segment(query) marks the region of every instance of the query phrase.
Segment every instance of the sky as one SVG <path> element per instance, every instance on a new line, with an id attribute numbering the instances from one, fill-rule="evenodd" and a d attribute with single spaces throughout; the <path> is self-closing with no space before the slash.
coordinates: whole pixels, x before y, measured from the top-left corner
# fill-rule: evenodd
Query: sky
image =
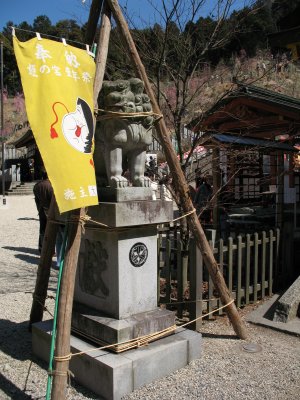
<path id="1" fill-rule="evenodd" d="M 34 20 L 37 16 L 44 15 L 48 16 L 53 24 L 56 24 L 59 20 L 66 19 L 75 19 L 79 25 L 83 24 L 87 21 L 89 12 L 89 7 L 91 0 L 5 0 L 0 0 L 0 31 L 2 31 L 8 21 L 13 21 L 14 24 L 17 25 L 24 21 L 32 24 Z M 119 4 L 122 6 L 126 6 L 130 16 L 134 18 L 140 24 L 143 19 L 142 25 L 153 22 L 153 9 L 147 0 L 119 0 Z M 243 7 L 245 0 L 234 0 L 234 8 L 238 8 Z M 162 2 L 158 0 L 150 0 L 155 4 L 159 5 Z M 208 5 L 217 1 L 215 0 L 209 0 Z M 208 8 L 204 9 L 208 11 Z"/>

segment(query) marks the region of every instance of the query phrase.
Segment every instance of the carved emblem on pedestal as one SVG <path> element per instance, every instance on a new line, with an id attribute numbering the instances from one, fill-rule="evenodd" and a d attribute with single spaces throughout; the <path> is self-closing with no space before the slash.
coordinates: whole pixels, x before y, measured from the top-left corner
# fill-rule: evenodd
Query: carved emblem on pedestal
<path id="1" fill-rule="evenodd" d="M 135 267 L 141 267 L 146 261 L 148 257 L 148 250 L 145 244 L 141 242 L 137 242 L 139 243 L 134 244 L 130 250 L 129 255 L 129 259 L 131 264 Z"/>
<path id="2" fill-rule="evenodd" d="M 82 291 L 88 294 L 102 298 L 106 298 L 109 294 L 109 290 L 102 276 L 103 272 L 107 270 L 108 266 L 107 262 L 108 258 L 108 254 L 106 249 L 105 249 L 100 241 L 93 241 L 86 239 L 84 240 L 85 248 L 84 257 L 80 257 L 79 270 L 79 284 Z"/>

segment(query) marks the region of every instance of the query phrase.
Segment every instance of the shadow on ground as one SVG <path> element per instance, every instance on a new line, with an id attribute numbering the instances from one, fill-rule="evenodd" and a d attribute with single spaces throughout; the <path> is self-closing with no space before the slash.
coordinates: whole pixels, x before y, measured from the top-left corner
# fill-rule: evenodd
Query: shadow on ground
<path id="1" fill-rule="evenodd" d="M 20 217 L 22 218 L 18 218 L 18 220 L 31 221 L 29 220 L 39 221 L 39 219 L 38 218 L 26 217 Z"/>
<path id="2" fill-rule="evenodd" d="M 32 399 L 32 397 L 28 395 L 22 390 L 20 389 L 9 380 L 0 372 L 0 388 L 10 399 L 17 400 L 21 400 Z"/>
<path id="3" fill-rule="evenodd" d="M 31 335 L 28 330 L 29 321 L 26 321 L 19 323 L 4 319 L 0 319 L 0 348 L 2 352 L 17 360 L 25 361 L 31 358 Z"/>
<path id="4" fill-rule="evenodd" d="M 221 339 L 239 340 L 238 336 L 234 335 L 220 334 L 216 334 L 200 332 L 201 333 L 203 338 Z"/>
<path id="5" fill-rule="evenodd" d="M 25 254 L 39 255 L 39 253 L 38 249 L 30 248 L 26 247 L 22 247 L 6 246 L 1 247 L 4 249 L 11 250 L 16 252 L 27 253 Z"/>
<path id="6" fill-rule="evenodd" d="M 30 255 L 16 254 L 15 257 L 16 258 L 29 264 L 38 265 L 40 258 L 41 257 L 35 257 Z"/>
<path id="7" fill-rule="evenodd" d="M 0 349 L 2 352 L 16 360 L 22 361 L 31 360 L 41 368 L 45 370 L 45 375 L 47 375 L 48 364 L 41 360 L 37 359 L 37 357 L 32 354 L 31 341 L 31 334 L 28 330 L 29 322 L 26 321 L 19 323 L 4 319 L 0 319 Z M 8 379 L 0 372 L 0 389 L 10 398 L 14 400 L 32 399 L 32 396 L 27 394 Z M 71 383 L 75 390 L 91 399 L 99 399 L 99 396 L 98 396 L 81 386 L 72 379 Z M 30 369 L 29 372 L 29 379 L 30 377 Z"/>

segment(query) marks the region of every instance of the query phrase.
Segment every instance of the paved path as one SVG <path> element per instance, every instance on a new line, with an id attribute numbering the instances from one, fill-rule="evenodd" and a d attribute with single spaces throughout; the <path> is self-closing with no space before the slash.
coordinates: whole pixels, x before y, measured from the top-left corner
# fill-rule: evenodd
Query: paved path
<path id="1" fill-rule="evenodd" d="M 298 400 L 300 391 L 300 339 L 296 337 L 253 325 L 247 325 L 250 336 L 249 340 L 260 345 L 262 350 L 258 353 L 246 353 L 241 347 L 244 342 L 236 339 L 226 317 L 222 317 L 213 322 L 205 322 L 201 330 L 203 334 L 203 356 L 186 367 L 162 379 L 140 389 L 125 397 L 124 400 L 142 399 L 147 400 L 264 400 Z M 31 336 L 28 330 L 28 321 L 32 300 L 32 293 L 35 283 L 38 259 L 37 246 L 39 225 L 33 196 L 7 197 L 7 207 L 0 206 L 0 367 L 0 400 L 43 399 L 46 391 L 47 365 L 33 357 L 31 351 Z M 100 398 L 73 382 L 68 394 L 68 400 L 97 399 Z M 57 278 L 57 273 L 54 269 L 51 273 L 51 281 L 49 294 L 53 294 Z M 53 299 L 47 299 L 47 307 L 53 310 Z M 241 314 L 245 314 L 251 309 L 245 308 Z M 50 317 L 45 312 L 45 319 Z"/>
<path id="2" fill-rule="evenodd" d="M 0 270 L 0 294 L 16 292 L 32 292 L 35 284 L 36 271 L 39 259 L 39 254 L 37 249 L 38 241 L 39 223 L 38 216 L 33 196 L 6 196 L 7 206 L 0 205 L 0 229 L 1 233 L 0 242 L 0 255 L 1 259 Z M 55 284 L 56 279 L 53 278 L 57 275 L 51 274 L 51 285 Z"/>
<path id="3" fill-rule="evenodd" d="M 13 399 L 43 399 L 46 392 L 47 372 L 47 365 L 33 357 L 31 351 L 31 335 L 28 331 L 28 322 L 32 301 L 32 294 L 35 285 L 37 268 L 39 259 L 38 246 L 39 221 L 33 196 L 7 196 L 7 206 L 2 206 L 2 198 L 0 198 L 0 261 L 0 302 L 1 306 L 0 317 L 0 400 Z M 97 397 L 79 386 L 69 389 L 69 399 L 96 399 Z M 57 271 L 53 269 L 50 276 L 48 296 L 54 295 L 57 282 Z M 54 300 L 50 298 L 46 303 L 47 308 L 52 311 L 54 304 Z M 45 312 L 45 320 L 52 317 Z"/>

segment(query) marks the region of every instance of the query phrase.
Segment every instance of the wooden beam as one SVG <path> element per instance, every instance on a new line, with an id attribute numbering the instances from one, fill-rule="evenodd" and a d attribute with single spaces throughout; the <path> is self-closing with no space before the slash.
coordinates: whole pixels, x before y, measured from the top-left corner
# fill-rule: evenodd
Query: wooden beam
<path id="1" fill-rule="evenodd" d="M 42 321 L 45 303 L 48 287 L 53 255 L 55 251 L 55 245 L 58 228 L 58 226 L 56 223 L 50 222 L 55 220 L 55 216 L 58 211 L 56 201 L 53 195 L 50 205 L 48 215 L 48 221 L 46 226 L 45 235 L 43 240 L 41 253 L 37 273 L 37 277 L 33 296 L 33 300 L 31 309 L 29 325 L 30 332 L 32 324 L 38 322 Z"/>
<path id="2" fill-rule="evenodd" d="M 250 131 L 249 134 L 246 135 L 246 129 L 243 134 L 244 136 L 248 136 L 254 138 L 269 140 L 273 140 L 274 141 L 276 136 L 282 134 L 282 129 L 275 129 L 275 128 L 273 129 L 261 131 L 261 130 L 254 131 Z M 237 135 L 237 131 L 235 134 Z"/>
<path id="3" fill-rule="evenodd" d="M 102 86 L 105 70 L 108 51 L 110 34 L 111 30 L 111 12 L 105 0 L 103 7 L 100 30 L 98 46 L 96 58 L 96 70 L 97 72 L 95 77 L 94 86 L 94 103 L 96 108 L 98 108 L 97 99 Z"/>
<path id="4" fill-rule="evenodd" d="M 203 119 L 201 126 L 202 127 L 204 126 L 209 128 L 215 124 L 224 121 L 228 121 L 226 120 L 231 119 L 234 114 L 234 109 L 241 105 L 241 97 L 239 97 L 231 100 L 227 103 L 223 105 L 217 110 L 211 114 L 206 118 Z"/>
<path id="5" fill-rule="evenodd" d="M 251 109 L 255 109 L 256 114 L 262 114 L 262 112 L 266 112 L 270 115 L 263 116 L 261 117 L 262 121 L 265 118 L 284 118 L 290 121 L 286 121 L 286 123 L 295 122 L 300 120 L 300 113 L 296 111 L 285 110 L 284 106 L 269 103 L 265 101 L 258 99 L 250 98 L 246 96 L 240 96 L 233 99 L 226 104 L 222 105 L 221 108 L 212 113 L 208 117 L 203 119 L 197 130 L 198 131 L 204 128 L 209 129 L 219 129 L 220 124 L 227 122 L 231 123 L 238 120 L 243 121 L 244 119 L 238 116 L 236 109 L 244 105 L 251 108 Z"/>
<path id="6" fill-rule="evenodd" d="M 212 208 L 213 226 L 216 231 L 219 224 L 219 192 L 221 184 L 220 158 L 219 147 L 214 147 L 212 153 L 212 165 L 213 183 L 213 187 Z"/>
<path id="7" fill-rule="evenodd" d="M 58 322 L 56 337 L 55 352 L 55 368 L 53 372 L 54 375 L 51 396 L 51 400 L 66 399 L 69 363 L 68 358 L 60 360 L 58 359 L 70 354 L 70 343 L 71 319 L 76 272 L 81 236 L 81 226 L 79 223 L 79 218 L 85 215 L 85 209 L 78 209 L 72 211 L 70 214 L 70 221 L 67 222 L 68 226 L 68 234 L 61 285 L 59 296 L 59 300 L 57 320 Z"/>
<path id="8" fill-rule="evenodd" d="M 95 40 L 96 33 L 97 29 L 97 25 L 99 20 L 101 10 L 103 3 L 104 0 L 93 0 L 91 5 L 90 8 L 89 16 L 86 29 L 85 39 L 85 43 L 91 45 L 92 45 Z"/>
<path id="9" fill-rule="evenodd" d="M 271 113 L 276 115 L 292 119 L 294 122 L 294 120 L 299 121 L 300 119 L 300 115 L 299 111 L 290 111 L 285 109 L 283 105 L 278 104 L 278 105 L 271 104 L 267 102 L 261 100 L 259 101 L 252 98 L 243 97 L 241 100 L 242 100 L 242 104 L 244 104 L 250 107 L 255 108 L 259 110 L 263 110 Z"/>
<path id="10" fill-rule="evenodd" d="M 171 142 L 169 133 L 166 127 L 164 119 L 162 118 L 156 120 L 155 126 L 161 143 L 163 147 L 169 167 L 172 173 L 172 177 L 176 191 L 180 199 L 183 212 L 187 214 L 187 219 L 190 227 L 194 235 L 196 242 L 202 253 L 205 264 L 220 295 L 221 300 L 224 305 L 228 305 L 225 309 L 236 333 L 240 338 L 245 339 L 247 336 L 246 328 L 232 300 L 232 296 L 227 287 L 223 276 L 214 257 L 212 250 L 210 247 L 205 234 L 195 212 L 193 212 L 194 207 L 190 198 L 188 186 Z M 107 0 L 113 15 L 137 73 L 140 78 L 144 83 L 146 92 L 151 100 L 154 112 L 161 115 L 161 112 L 157 102 L 145 69 L 142 63 L 129 30 L 117 0 Z"/>
<path id="11" fill-rule="evenodd" d="M 217 130 L 221 132 L 229 132 L 233 130 L 242 129 L 253 130 L 258 129 L 263 130 L 272 128 L 275 124 L 276 128 L 280 126 L 288 128 L 291 121 L 282 120 L 277 117 L 266 117 L 254 119 L 246 120 L 240 119 L 233 117 L 233 121 L 226 122 L 222 123 L 218 126 Z"/>

